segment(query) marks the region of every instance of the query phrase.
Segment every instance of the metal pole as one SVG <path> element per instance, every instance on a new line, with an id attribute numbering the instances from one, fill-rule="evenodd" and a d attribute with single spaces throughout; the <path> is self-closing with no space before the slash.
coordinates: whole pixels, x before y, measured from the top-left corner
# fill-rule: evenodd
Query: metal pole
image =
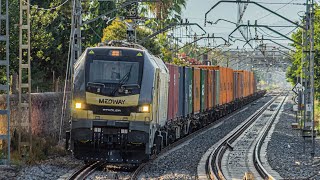
<path id="1" fill-rule="evenodd" d="M 4 118 L 2 119 L 7 121 L 7 126 L 6 133 L 4 133 L 0 135 L 0 139 L 5 141 L 7 142 L 7 154 L 6 159 L 2 158 L 0 159 L 3 160 L 6 165 L 10 165 L 10 141 L 11 143 L 10 136 L 10 86 L 9 65 L 10 64 L 9 57 L 9 35 L 10 37 L 9 30 L 9 15 L 8 0 L 5 0 L 5 6 L 2 5 L 3 0 L 0 0 L 0 22 L 1 21 L 5 21 L 4 26 L 0 23 L 0 40 L 1 42 L 7 44 L 3 48 L 4 51 L 2 51 L 3 55 L 0 56 L 4 58 L 0 61 L 0 66 L 4 67 L 5 65 L 6 69 L 6 82 L 2 84 L 0 84 L 0 90 L 5 91 L 6 97 L 6 109 L 0 109 L 0 114 L 3 116 L 7 115 L 6 119 Z M 5 10 L 4 14 L 2 13 L 3 11 L 1 10 Z M 1 148 L 1 150 L 2 150 L 6 151 L 6 150 Z"/>
<path id="2" fill-rule="evenodd" d="M 30 35 L 30 7 L 29 0 L 20 0 L 20 12 L 19 35 L 19 102 L 20 124 L 21 128 L 19 134 L 19 152 L 22 156 L 21 149 L 22 147 L 27 151 L 26 147 L 29 147 L 29 155 L 32 151 L 32 138 L 31 115 L 31 86 L 31 64 L 30 60 L 31 58 Z M 28 114 L 25 121 L 23 121 L 23 110 L 27 110 Z M 23 79 L 23 72 L 26 72 L 27 69 L 27 83 Z M 27 137 L 21 137 L 22 133 L 25 130 L 27 133 Z M 22 94 L 25 94 L 27 98 L 23 102 L 22 98 Z M 24 56 L 24 54 L 26 51 L 28 55 Z M 27 41 L 23 38 L 26 36 L 27 37 Z M 26 32 L 22 30 L 27 30 Z M 23 138 L 23 141 L 20 140 Z"/>
<path id="3" fill-rule="evenodd" d="M 304 106 L 303 109 L 303 121 L 304 125 L 303 126 L 303 130 L 307 129 L 306 128 L 307 114 L 307 106 L 308 100 L 307 96 L 308 86 L 307 74 L 306 73 L 305 62 L 307 61 L 308 57 L 307 49 L 308 45 L 308 36 L 307 32 L 308 26 L 308 10 L 309 12 L 308 4 L 308 0 L 306 0 L 306 8 L 305 25 L 305 29 L 303 32 L 304 41 L 303 42 L 303 46 L 302 51 L 303 49 L 303 54 L 302 69 L 304 77 L 304 84 L 305 90 L 303 93 Z"/>
<path id="4" fill-rule="evenodd" d="M 312 9 L 308 12 L 310 12 L 310 21 L 309 19 L 310 25 L 310 66 L 310 87 L 310 100 L 311 108 L 310 117 L 312 124 L 312 150 L 311 154 L 313 158 L 314 157 L 315 149 L 314 124 L 314 13 L 315 15 L 314 6 L 314 0 L 311 0 L 311 7 L 308 7 Z"/>
<path id="5" fill-rule="evenodd" d="M 6 51 L 7 69 L 6 67 L 7 75 L 7 129 L 8 143 L 8 150 L 7 165 L 10 165 L 10 149 L 11 145 L 10 130 L 10 89 L 9 84 L 10 86 L 9 79 L 10 66 L 9 47 L 9 35 L 10 37 L 9 28 L 9 13 L 8 0 L 6 0 L 6 32 L 7 38 L 6 47 Z"/>

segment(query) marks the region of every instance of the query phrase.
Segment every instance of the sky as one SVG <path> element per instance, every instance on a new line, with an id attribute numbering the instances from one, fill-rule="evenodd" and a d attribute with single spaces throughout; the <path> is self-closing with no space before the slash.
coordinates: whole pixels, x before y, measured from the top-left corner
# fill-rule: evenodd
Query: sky
<path id="1" fill-rule="evenodd" d="M 300 16 L 304 14 L 306 8 L 305 5 L 301 5 L 285 4 L 289 2 L 292 3 L 299 3 L 297 4 L 305 3 L 306 0 L 256 0 L 262 5 L 270 9 L 295 22 L 300 22 L 301 17 Z M 246 24 L 250 21 L 250 24 L 254 24 L 255 20 L 261 25 L 279 25 L 283 26 L 284 25 L 289 26 L 293 24 L 291 24 L 273 14 L 269 15 L 269 12 L 253 4 L 249 4 L 247 8 L 243 17 L 243 23 Z M 182 16 L 183 19 L 187 18 L 191 22 L 198 23 L 202 26 L 204 26 L 204 22 L 205 14 L 212 6 L 216 4 L 219 0 L 187 0 L 187 5 L 185 10 L 183 11 Z M 208 18 L 207 20 L 215 22 L 219 18 L 226 19 L 233 22 L 237 22 L 238 12 L 238 8 L 237 4 L 233 3 L 221 3 L 208 14 Z M 207 24 L 205 28 L 206 32 L 211 34 L 213 33 L 217 36 L 221 36 L 227 39 L 229 34 L 235 29 L 235 25 L 227 22 L 220 21 L 218 24 L 214 25 Z M 259 36 L 264 35 L 264 38 L 274 38 L 280 36 L 264 28 L 259 28 L 261 29 L 257 29 Z M 274 29 L 290 37 L 290 32 L 294 31 L 295 27 L 279 27 Z M 230 47 L 235 48 L 237 47 L 242 48 L 244 43 L 239 41 Z M 291 42 L 288 40 L 282 40 L 285 38 L 279 38 L 278 42 L 282 44 L 287 44 Z M 202 31 L 197 27 L 193 27 L 192 30 L 198 34 Z M 232 35 L 236 37 L 241 37 L 241 35 L 238 31 Z M 253 27 L 251 30 L 252 35 L 256 34 Z M 218 44 L 222 43 L 221 39 L 216 41 L 217 45 Z M 283 4 L 268 4 L 270 3 L 285 3 Z M 207 43 L 205 40 L 200 43 Z M 245 46 L 246 48 L 250 48 L 249 46 Z"/>

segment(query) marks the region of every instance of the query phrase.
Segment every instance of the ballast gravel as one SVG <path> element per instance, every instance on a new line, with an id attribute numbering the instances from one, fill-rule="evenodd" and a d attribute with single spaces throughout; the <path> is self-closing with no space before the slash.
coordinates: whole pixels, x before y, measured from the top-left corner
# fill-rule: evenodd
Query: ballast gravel
<path id="1" fill-rule="evenodd" d="M 70 156 L 65 156 L 61 157 L 54 157 L 50 159 L 46 160 L 35 165 L 17 167 L 17 166 L 8 167 L 2 166 L 4 167 L 0 167 L 0 180 L 7 180 L 11 179 L 22 180 L 44 180 L 42 179 L 51 180 L 55 180 L 77 167 L 84 163 L 83 162 L 75 159 Z"/>
<path id="2" fill-rule="evenodd" d="M 293 102 L 289 96 L 287 103 L 285 104 L 284 111 L 281 113 L 279 121 L 276 125 L 270 141 L 267 148 L 267 158 L 270 165 L 274 170 L 278 172 L 283 179 L 311 179 L 320 180 L 320 138 L 316 139 L 315 144 L 315 155 L 312 159 L 311 153 L 312 147 L 311 138 L 304 140 L 301 134 L 301 130 L 292 130 L 291 124 L 296 122 L 295 112 L 292 111 Z"/>
<path id="3" fill-rule="evenodd" d="M 152 163 L 145 167 L 141 172 L 138 179 L 166 179 L 170 180 L 177 179 L 196 179 L 197 173 L 197 167 L 198 163 L 203 155 L 207 150 L 240 124 L 252 114 L 261 107 L 272 98 L 271 96 L 260 98 L 257 102 L 249 104 L 247 109 L 238 114 L 225 119 L 221 125 L 199 134 L 192 139 L 184 143 L 178 147 L 153 161 Z"/>

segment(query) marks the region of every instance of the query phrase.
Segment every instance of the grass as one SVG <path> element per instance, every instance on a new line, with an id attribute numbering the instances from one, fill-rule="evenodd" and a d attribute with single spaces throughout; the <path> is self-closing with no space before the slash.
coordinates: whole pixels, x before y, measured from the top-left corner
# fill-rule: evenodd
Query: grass
<path id="1" fill-rule="evenodd" d="M 58 145 L 57 141 L 54 140 L 49 138 L 43 138 L 34 136 L 32 140 L 32 152 L 30 153 L 27 147 L 24 152 L 25 152 L 26 156 L 22 157 L 18 152 L 18 150 L 17 143 L 13 143 L 14 146 L 11 155 L 12 163 L 19 166 L 25 164 L 35 164 L 40 161 L 48 159 L 49 157 L 56 156 L 63 156 L 67 154 L 67 153 L 64 149 L 64 148 Z M 13 142 L 17 142 L 18 138 L 13 138 Z"/>

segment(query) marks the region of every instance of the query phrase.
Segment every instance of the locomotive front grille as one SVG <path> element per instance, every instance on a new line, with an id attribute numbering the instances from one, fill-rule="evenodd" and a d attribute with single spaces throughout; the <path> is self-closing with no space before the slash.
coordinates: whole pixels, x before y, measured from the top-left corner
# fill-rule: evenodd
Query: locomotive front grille
<path id="1" fill-rule="evenodd" d="M 93 114 L 106 115 L 113 115 L 126 116 L 130 116 L 131 112 L 132 113 L 138 112 L 139 108 L 137 107 L 123 107 L 107 106 L 89 105 L 88 104 L 88 109 L 92 110 L 93 112 Z"/>

